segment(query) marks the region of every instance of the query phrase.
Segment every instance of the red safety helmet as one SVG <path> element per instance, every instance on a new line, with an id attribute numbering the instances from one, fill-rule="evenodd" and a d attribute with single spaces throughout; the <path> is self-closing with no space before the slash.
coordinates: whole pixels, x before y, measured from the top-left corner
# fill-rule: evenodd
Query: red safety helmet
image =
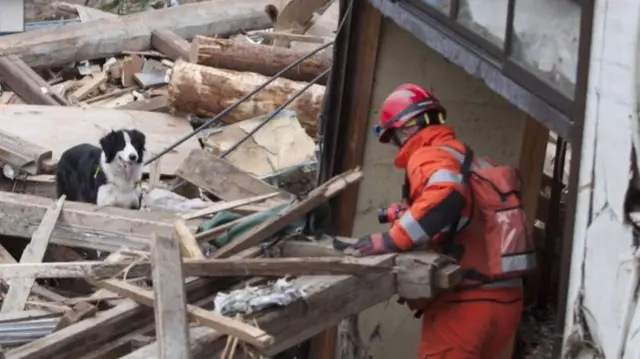
<path id="1" fill-rule="evenodd" d="M 422 128 L 433 123 L 441 123 L 440 113 L 445 117 L 446 111 L 432 94 L 422 87 L 415 84 L 407 83 L 399 86 L 385 99 L 381 107 L 379 124 L 374 129 L 381 143 L 389 143 L 393 130 L 404 126 L 409 120 L 416 119 L 416 125 Z"/>

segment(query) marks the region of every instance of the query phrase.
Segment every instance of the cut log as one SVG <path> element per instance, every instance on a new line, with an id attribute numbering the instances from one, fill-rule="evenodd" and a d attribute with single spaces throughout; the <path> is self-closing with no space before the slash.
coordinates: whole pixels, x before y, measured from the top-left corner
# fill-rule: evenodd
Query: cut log
<path id="1" fill-rule="evenodd" d="M 217 69 L 178 60 L 173 68 L 169 87 L 170 105 L 177 110 L 208 116 L 219 113 L 242 97 L 267 81 L 268 77 L 256 73 Z M 281 105 L 306 84 L 281 78 L 273 81 L 262 90 L 229 112 L 222 120 L 227 123 L 233 123 L 268 114 Z M 317 122 L 321 109 L 325 88 L 320 85 L 313 85 L 288 106 L 295 110 L 302 125 L 311 137 L 315 139 L 317 128 Z"/>
<path id="2" fill-rule="evenodd" d="M 225 39 L 200 36 L 196 36 L 192 42 L 190 52 L 190 62 L 212 67 L 231 70 L 253 72 L 268 76 L 274 75 L 285 67 L 307 54 L 309 52 Z M 322 52 L 309 58 L 285 73 L 282 77 L 296 81 L 310 81 L 331 67 L 331 57 L 326 53 Z M 326 79 L 317 83 L 324 85 Z"/>
<path id="3" fill-rule="evenodd" d="M 192 39 L 196 34 L 209 35 L 222 35 L 251 30 L 265 29 L 271 26 L 271 20 L 262 9 L 267 2 L 259 0 L 247 0 L 239 2 L 235 0 L 219 0 L 185 5 L 152 11 L 148 11 L 107 19 L 103 19 L 51 29 L 46 28 L 0 37 L 0 55 L 17 54 L 30 66 L 60 66 L 73 62 L 112 56 L 127 50 L 142 51 L 150 48 L 152 30 L 165 28 L 188 40 Z"/>

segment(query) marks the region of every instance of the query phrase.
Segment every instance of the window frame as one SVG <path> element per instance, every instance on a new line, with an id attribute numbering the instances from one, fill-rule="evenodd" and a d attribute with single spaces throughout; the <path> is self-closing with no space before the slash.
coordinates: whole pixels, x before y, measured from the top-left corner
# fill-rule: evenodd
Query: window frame
<path id="1" fill-rule="evenodd" d="M 573 114 L 573 104 L 578 92 L 577 84 L 575 84 L 573 98 L 569 97 L 553 85 L 547 82 L 519 63 L 511 55 L 512 43 L 515 15 L 515 0 L 508 0 L 507 14 L 504 41 L 502 48 L 498 47 L 480 34 L 473 31 L 457 21 L 457 17 L 460 4 L 459 0 L 452 0 L 451 2 L 449 14 L 444 13 L 433 7 L 423 0 L 400 0 L 396 2 L 407 11 L 417 10 L 416 15 L 426 21 L 432 20 L 443 26 L 454 33 L 465 42 L 465 46 L 479 55 L 489 63 L 499 69 L 501 73 L 550 105 L 571 119 Z M 579 51 L 576 55 L 578 59 L 577 67 L 580 67 L 580 62 L 589 61 L 589 56 L 585 57 Z M 580 23 L 591 20 L 585 18 L 585 13 L 590 13 L 584 9 L 584 5 L 579 5 L 582 7 Z M 582 46 L 584 36 L 582 26 L 579 36 L 579 47 Z"/>

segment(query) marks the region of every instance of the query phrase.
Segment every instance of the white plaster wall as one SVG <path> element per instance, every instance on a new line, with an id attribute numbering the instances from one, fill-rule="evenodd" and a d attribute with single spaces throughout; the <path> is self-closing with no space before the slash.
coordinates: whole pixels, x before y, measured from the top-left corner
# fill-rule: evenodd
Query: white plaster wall
<path id="1" fill-rule="evenodd" d="M 398 85 L 404 82 L 416 82 L 432 90 L 448 109 L 450 123 L 458 132 L 460 138 L 468 142 L 478 154 L 492 156 L 496 161 L 517 165 L 524 123 L 526 115 L 487 88 L 482 82 L 471 77 L 462 70 L 446 61 L 438 54 L 425 46 L 390 20 L 384 19 L 370 115 L 371 126 L 377 121 L 379 108 L 384 98 Z M 377 223 L 376 211 L 378 207 L 400 199 L 400 190 L 403 180 L 403 173 L 393 167 L 394 148 L 379 144 L 371 130 L 367 139 L 363 169 L 365 176 L 360 185 L 353 235 L 358 236 L 386 228 Z M 381 341 L 373 339 L 371 349 L 375 359 L 402 358 L 414 358 L 421 324 L 403 307 L 396 304 L 395 299 L 365 311 L 360 318 L 363 337 L 367 343 L 373 328 L 380 324 Z"/>
<path id="2" fill-rule="evenodd" d="M 578 314 L 584 316 L 592 341 L 606 358 L 640 358 L 640 315 L 637 310 L 637 303 L 632 303 L 626 295 L 631 284 L 631 263 L 624 260 L 633 254 L 631 228 L 623 222 L 624 214 L 623 207 L 625 195 L 628 186 L 632 145 L 631 127 L 632 121 L 637 121 L 637 89 L 638 39 L 640 2 L 629 0 L 596 0 L 585 123 L 583 138 L 577 210 L 575 216 L 573 247 L 565 331 L 565 350 L 580 344 L 584 327 L 576 319 Z M 623 310 L 631 304 L 632 309 L 625 318 Z M 631 321 L 628 333 L 624 330 L 627 319 Z"/>

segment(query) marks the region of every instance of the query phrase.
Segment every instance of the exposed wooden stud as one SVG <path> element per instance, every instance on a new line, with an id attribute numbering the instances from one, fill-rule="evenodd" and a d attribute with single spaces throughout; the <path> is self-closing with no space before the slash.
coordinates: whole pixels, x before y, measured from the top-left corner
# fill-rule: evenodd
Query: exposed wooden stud
<path id="1" fill-rule="evenodd" d="M 152 235 L 152 260 L 151 264 L 152 268 L 153 288 L 155 297 L 154 310 L 155 314 L 156 332 L 159 348 L 159 359 L 169 359 L 178 358 L 191 359 L 189 344 L 188 323 L 186 309 L 186 294 L 184 288 L 184 279 L 182 271 L 182 260 L 179 246 L 171 239 Z"/>
<path id="2" fill-rule="evenodd" d="M 151 47 L 155 49 L 174 61 L 178 59 L 189 60 L 189 42 L 168 29 L 156 29 L 152 31 L 151 40 Z"/>
<path id="3" fill-rule="evenodd" d="M 42 221 L 33 234 L 31 241 L 27 246 L 23 252 L 20 261 L 21 264 L 41 262 L 45 253 L 55 226 L 62 211 L 66 196 L 62 195 L 59 200 L 50 206 L 43 217 Z M 1 313 L 23 311 L 35 280 L 34 276 L 29 278 L 13 279 L 7 280 L 9 289 L 0 309 Z M 2 273 L 4 277 L 12 277 L 10 273 L 6 274 Z"/>

